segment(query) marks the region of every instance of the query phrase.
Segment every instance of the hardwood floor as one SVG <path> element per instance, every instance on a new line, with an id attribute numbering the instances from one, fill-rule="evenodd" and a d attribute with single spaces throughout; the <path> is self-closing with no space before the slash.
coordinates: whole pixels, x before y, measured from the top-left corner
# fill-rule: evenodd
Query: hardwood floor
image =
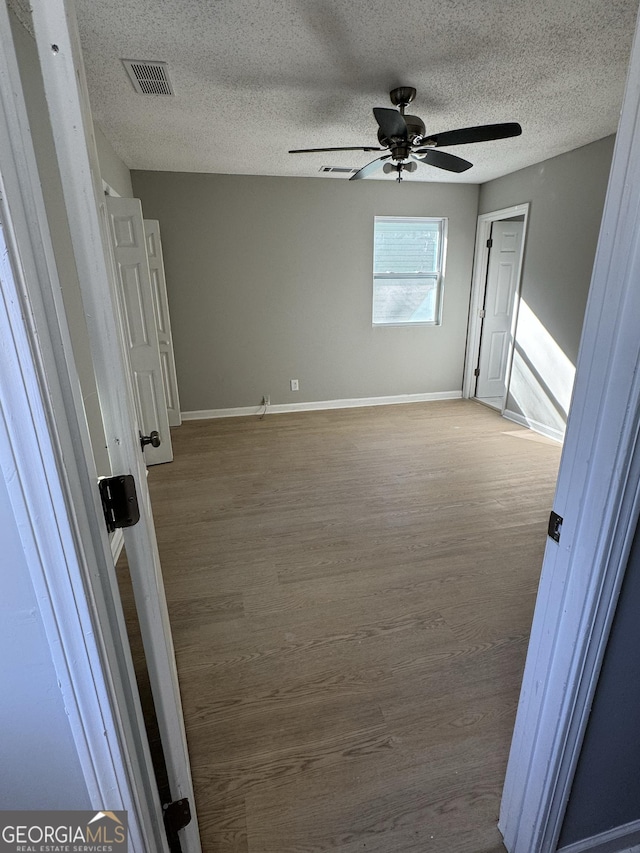
<path id="1" fill-rule="evenodd" d="M 357 853 L 496 853 L 503 850 L 496 821 L 560 453 L 559 446 L 505 421 L 498 414 L 468 400 L 437 403 L 189 422 L 173 432 L 175 462 L 150 469 L 149 478 L 177 657 L 204 853 Z"/>

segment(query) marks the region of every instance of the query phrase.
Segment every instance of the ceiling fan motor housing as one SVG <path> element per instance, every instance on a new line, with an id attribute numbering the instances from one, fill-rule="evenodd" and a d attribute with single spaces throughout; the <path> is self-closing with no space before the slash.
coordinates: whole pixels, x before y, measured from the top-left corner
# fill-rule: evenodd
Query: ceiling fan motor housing
<path id="1" fill-rule="evenodd" d="M 407 127 L 407 138 L 409 143 L 414 144 L 421 144 L 421 140 L 425 136 L 426 130 L 424 123 L 418 116 L 406 115 L 404 117 Z M 384 147 L 393 147 L 393 141 L 385 136 L 379 127 L 377 135 L 379 143 Z"/>
<path id="2" fill-rule="evenodd" d="M 409 141 L 413 142 L 416 138 L 420 138 L 424 137 L 426 130 L 424 123 L 418 116 L 406 115 L 404 117 L 407 125 Z"/>

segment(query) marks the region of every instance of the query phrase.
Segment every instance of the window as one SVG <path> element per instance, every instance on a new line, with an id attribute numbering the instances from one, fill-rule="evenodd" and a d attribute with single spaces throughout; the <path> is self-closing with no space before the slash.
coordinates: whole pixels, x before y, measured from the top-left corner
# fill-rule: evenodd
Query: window
<path id="1" fill-rule="evenodd" d="M 373 315 L 373 325 L 420 324 L 438 324 L 440 320 L 440 310 L 446 239 L 446 218 L 375 217 L 374 226 Z"/>

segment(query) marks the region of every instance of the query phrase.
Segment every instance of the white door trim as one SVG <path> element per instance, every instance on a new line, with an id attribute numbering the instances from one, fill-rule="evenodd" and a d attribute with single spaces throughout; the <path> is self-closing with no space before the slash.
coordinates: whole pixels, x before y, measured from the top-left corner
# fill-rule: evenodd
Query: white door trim
<path id="1" fill-rule="evenodd" d="M 505 383 L 508 395 L 509 379 L 513 355 L 513 345 L 517 320 L 517 309 L 521 287 L 522 269 L 526 241 L 529 210 L 529 202 L 479 215 L 477 223 L 469 314 L 466 352 L 462 394 L 463 398 L 472 398 L 475 394 L 476 379 L 474 372 L 479 360 L 482 320 L 480 313 L 483 306 L 487 276 L 489 256 L 488 240 L 490 236 L 492 222 L 524 215 L 523 235 L 517 281 L 512 315 L 510 353 L 507 359 L 507 372 Z M 503 409 L 506 402 L 506 394 Z"/>
<path id="2" fill-rule="evenodd" d="M 636 33 L 584 323 L 573 394 L 553 509 L 564 518 L 559 544 L 548 539 L 501 808 L 500 825 L 509 853 L 553 853 L 556 847 L 619 592 L 639 511 L 640 453 L 640 338 L 636 330 L 640 312 L 640 171 L 640 44 Z"/>
<path id="3" fill-rule="evenodd" d="M 100 518 L 96 473 L 75 363 L 68 358 L 71 348 L 35 160 L 6 4 L 1 2 L 0 13 L 0 207 L 8 256 L 2 260 L 2 291 L 0 299 L 0 464 L 5 476 L 42 619 L 92 806 L 98 809 L 125 809 L 129 814 L 130 848 L 137 853 L 167 850 L 153 774 L 129 651 L 120 644 L 123 621 L 108 537 Z"/>

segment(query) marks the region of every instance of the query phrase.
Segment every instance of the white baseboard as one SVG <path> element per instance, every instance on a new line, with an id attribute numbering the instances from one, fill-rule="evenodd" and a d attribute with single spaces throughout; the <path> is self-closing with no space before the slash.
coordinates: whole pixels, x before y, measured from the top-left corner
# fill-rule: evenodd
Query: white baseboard
<path id="1" fill-rule="evenodd" d="M 518 424 L 529 428 L 547 437 L 562 443 L 564 440 L 564 430 L 560 430 L 549 426 L 509 410 L 505 409 L 503 413 L 503 417 Z"/>
<path id="2" fill-rule="evenodd" d="M 123 529 L 117 528 L 111 537 L 110 542 L 114 563 L 115 564 L 118 560 L 124 545 L 124 538 L 122 530 Z"/>
<path id="3" fill-rule="evenodd" d="M 612 829 L 562 848 L 557 853 L 640 853 L 640 820 L 638 820 Z"/>
<path id="4" fill-rule="evenodd" d="M 451 391 L 366 398 L 345 399 L 269 405 L 267 409 L 268 414 L 336 409 L 414 403 L 444 400 L 461 399 L 462 395 L 461 390 Z M 263 412 L 264 406 L 243 407 L 182 412 L 182 420 L 188 420 L 222 418 L 257 415 Z"/>

